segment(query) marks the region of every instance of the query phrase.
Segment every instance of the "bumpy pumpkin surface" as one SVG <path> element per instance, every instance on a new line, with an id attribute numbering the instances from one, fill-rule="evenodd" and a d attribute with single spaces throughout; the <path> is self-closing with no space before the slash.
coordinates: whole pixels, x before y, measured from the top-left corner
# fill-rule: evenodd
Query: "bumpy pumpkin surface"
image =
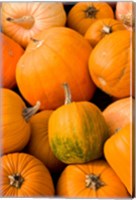
<path id="1" fill-rule="evenodd" d="M 41 109 L 55 109 L 64 103 L 64 96 L 63 89 L 60 85 L 66 82 L 70 85 L 73 100 L 77 101 L 82 100 L 90 100 L 93 95 L 95 90 L 95 86 L 90 76 L 88 69 L 88 60 L 92 49 L 88 42 L 87 42 L 85 38 L 75 31 L 65 27 L 61 27 L 57 28 L 51 28 L 47 30 L 43 31 L 34 38 L 29 44 L 25 52 L 19 61 L 17 65 L 16 76 L 17 84 L 22 95 L 30 104 L 34 105 L 38 99 L 41 103 Z"/>
<path id="2" fill-rule="evenodd" d="M 2 31 L 7 35 L 12 38 L 25 48 L 30 40 L 30 38 L 39 33 L 39 32 L 48 28 L 59 26 L 64 26 L 66 21 L 66 14 L 63 6 L 61 2 L 19 2 L 21 3 L 13 2 L 3 2 L 2 5 L 1 13 L 2 21 Z"/>
<path id="3" fill-rule="evenodd" d="M 132 123 L 130 123 L 126 125 L 115 134 L 108 139 L 105 143 L 104 148 L 104 154 L 107 161 L 116 173 L 120 179 L 124 184 L 128 190 L 131 195 L 133 194 L 134 190 L 134 179 L 132 178 L 133 176 L 133 154 L 134 156 L 133 147 L 133 138 L 134 130 L 132 127 Z"/>
<path id="4" fill-rule="evenodd" d="M 82 164 L 68 165 L 61 174 L 57 184 L 57 194 L 59 197 L 72 198 L 109 198 L 107 199 L 114 198 L 124 198 L 129 197 L 127 190 L 116 174 L 110 166 L 103 160 L 98 160 L 96 161 L 90 162 L 86 164 Z"/>
<path id="5" fill-rule="evenodd" d="M 0 158 L 0 175 L 1 179 L 0 184 L 0 193 L 2 197 L 42 197 L 53 196 L 54 194 L 54 188 L 52 179 L 50 174 L 48 170 L 43 164 L 43 163 L 34 157 L 28 154 L 20 153 L 15 153 L 11 154 L 7 154 Z"/>

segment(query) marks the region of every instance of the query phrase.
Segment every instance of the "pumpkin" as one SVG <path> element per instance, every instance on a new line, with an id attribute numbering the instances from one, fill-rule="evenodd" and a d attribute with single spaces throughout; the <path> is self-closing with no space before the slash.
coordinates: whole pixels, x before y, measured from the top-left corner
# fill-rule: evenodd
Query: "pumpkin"
<path id="1" fill-rule="evenodd" d="M 134 21 L 133 6 L 133 2 L 117 2 L 116 6 L 116 10 L 115 13 L 116 19 L 117 19 L 122 22 L 123 22 L 124 26 L 129 30 L 133 30 L 132 29 L 134 26 Z"/>
<path id="2" fill-rule="evenodd" d="M 132 132 L 132 124 L 130 123 L 128 124 L 127 124 L 122 128 L 115 134 L 113 135 L 105 142 L 104 147 L 104 154 L 107 161 L 116 173 L 120 179 L 124 184 L 128 190 L 131 195 L 133 194 L 134 185 L 132 185 L 132 179 L 133 175 L 132 173 L 133 169 L 132 164 L 132 144 L 133 134 L 132 136 L 134 129 Z"/>
<path id="3" fill-rule="evenodd" d="M 114 18 L 114 14 L 112 8 L 107 4 L 109 3 L 101 2 L 78 2 L 72 7 L 68 13 L 67 19 L 67 23 L 68 27 L 69 27 L 75 30 L 81 34 L 84 35 L 87 30 L 91 24 L 93 24 L 96 20 L 104 18 Z"/>
<path id="4" fill-rule="evenodd" d="M 51 27 L 57 26 L 64 26 L 66 21 L 66 14 L 62 3 L 60 2 L 19 2 L 21 3 L 13 2 L 6 2 L 2 3 L 1 15 L 2 19 L 2 31 L 7 35 L 12 38 L 21 45 L 25 48 L 30 40 L 30 38 L 42 31 Z"/>
<path id="5" fill-rule="evenodd" d="M 122 23 L 114 19 L 110 18 L 104 18 L 106 19 L 101 19 L 97 20 L 91 25 L 90 25 L 85 34 L 85 38 L 89 41 L 92 47 L 95 47 L 98 42 L 107 35 L 119 30 L 125 30 L 125 28 Z"/>
<path id="6" fill-rule="evenodd" d="M 52 152 L 49 144 L 48 135 L 48 122 L 49 118 L 53 111 L 49 110 L 44 110 L 34 115 L 30 118 L 31 130 L 31 134 L 30 139 L 26 147 L 26 152 L 34 156 L 43 162 L 50 171 L 51 172 L 56 173 L 61 172 L 65 165 L 56 158 Z"/>
<path id="7" fill-rule="evenodd" d="M 0 165 L 1 169 L 0 172 L 0 176 L 2 180 L 0 183 L 0 192 L 1 196 L 6 197 L 38 197 L 53 196 L 54 194 L 54 187 L 53 183 L 52 178 L 48 170 L 43 164 L 43 163 L 34 157 L 28 154 L 22 153 L 12 153 L 5 155 L 0 158 Z"/>
<path id="8" fill-rule="evenodd" d="M 109 198 L 107 199 L 114 198 L 124 198 L 129 197 L 127 190 L 123 184 L 113 170 L 108 164 L 106 161 L 102 160 L 95 160 L 97 161 L 92 161 L 88 163 L 84 164 L 78 164 L 68 165 L 61 174 L 58 180 L 57 185 L 56 192 L 59 197 L 71 198 L 99 198 L 97 199 L 105 198 Z"/>
<path id="9" fill-rule="evenodd" d="M 86 101 L 74 102 L 71 101 L 71 96 L 70 89 L 67 83 L 64 83 L 65 99 L 65 104 L 60 107 L 54 111 L 51 115 L 49 119 L 48 129 L 49 137 L 49 143 L 54 154 L 58 159 L 67 164 L 79 163 L 83 163 L 99 158 L 103 155 L 103 145 L 106 139 L 108 138 L 107 125 L 101 112 L 98 107 L 94 104 Z"/>
<path id="10" fill-rule="evenodd" d="M 107 124 L 109 128 L 109 132 L 110 136 L 112 135 L 118 130 L 122 128 L 123 128 L 123 126 L 133 121 L 134 117 L 135 116 L 131 116 L 135 113 L 131 112 L 133 111 L 134 101 L 134 99 L 132 97 L 128 97 L 126 98 L 120 99 L 110 104 L 103 110 L 103 114 Z"/>
<path id="11" fill-rule="evenodd" d="M 90 76 L 88 69 L 88 62 L 89 56 L 92 50 L 91 46 L 89 44 L 84 37 L 75 31 L 65 27 L 55 27 L 47 30 L 43 31 L 34 38 L 29 44 L 25 52 L 17 64 L 16 77 L 18 87 L 22 95 L 31 105 L 35 105 L 35 103 L 38 99 L 41 103 L 40 110 L 49 109 L 47 110 L 55 109 L 63 104 L 64 98 L 63 88 L 59 86 L 64 82 L 68 82 L 69 86 L 70 86 L 73 98 L 75 101 L 86 100 L 90 100 L 92 97 L 96 88 Z"/>
<path id="12" fill-rule="evenodd" d="M 132 55 L 131 56 L 132 47 L 131 33 L 127 30 L 122 30 L 114 32 L 108 35 L 99 42 L 93 50 L 89 58 L 89 71 L 92 78 L 92 79 L 98 88 L 99 88 L 111 96 L 122 98 L 130 96 L 131 92 L 131 86 L 130 88 L 131 83 L 130 81 L 132 69 L 134 68 L 134 64 L 133 66 L 131 61 Z"/>
<path id="13" fill-rule="evenodd" d="M 1 101 L 1 108 L 2 108 L 1 112 L 2 120 L 1 118 L 0 129 L 1 153 L 4 154 L 22 150 L 24 148 L 28 141 L 30 137 L 30 129 L 29 118 L 39 109 L 40 103 L 41 102 L 37 102 L 37 104 L 32 108 L 28 108 L 26 107 L 24 102 L 20 96 L 12 90 L 4 88 L 0 88 Z"/>
<path id="14" fill-rule="evenodd" d="M 17 63 L 21 56 L 23 55 L 24 51 L 22 47 L 17 43 L 13 40 L 1 32 L 0 32 L 1 50 L 1 59 L 2 57 L 1 64 L 1 71 L 0 75 L 1 83 L 2 87 L 11 89 L 12 88 L 15 86 L 16 86 L 15 72 Z"/>

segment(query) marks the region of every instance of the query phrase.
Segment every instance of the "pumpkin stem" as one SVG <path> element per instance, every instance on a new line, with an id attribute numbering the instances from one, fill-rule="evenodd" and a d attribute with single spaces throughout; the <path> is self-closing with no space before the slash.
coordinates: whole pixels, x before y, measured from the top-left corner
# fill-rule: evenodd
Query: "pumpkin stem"
<path id="1" fill-rule="evenodd" d="M 70 89 L 67 83 L 63 83 L 63 86 L 65 94 L 65 100 L 64 104 L 68 104 L 72 102 L 71 94 Z"/>
<path id="2" fill-rule="evenodd" d="M 32 107 L 26 108 L 24 108 L 23 113 L 23 115 L 26 121 L 28 121 L 32 115 L 34 115 L 39 109 L 41 104 L 40 101 L 37 101 L 36 105 Z"/>
<path id="3" fill-rule="evenodd" d="M 41 46 L 43 44 L 44 40 L 38 40 L 34 38 L 30 38 L 36 45 L 37 48 Z"/>
<path id="4" fill-rule="evenodd" d="M 32 16 L 22 16 L 24 17 L 13 19 L 15 18 L 10 18 L 9 16 L 6 20 L 10 22 L 14 23 L 21 26 L 26 29 L 31 29 L 34 24 L 35 20 L 34 22 L 34 17 Z"/>
<path id="5" fill-rule="evenodd" d="M 10 185 L 15 187 L 16 188 L 20 188 L 23 182 L 24 182 L 24 178 L 18 173 L 17 174 L 13 174 L 8 176 L 8 177 L 10 180 Z"/>
<path id="6" fill-rule="evenodd" d="M 103 32 L 106 34 L 112 33 L 112 27 L 105 25 L 104 24 L 102 31 Z"/>
<path id="7" fill-rule="evenodd" d="M 90 175 L 86 175 L 86 180 L 85 181 L 87 189 L 88 188 L 92 188 L 90 189 L 96 190 L 105 185 L 104 182 L 101 181 L 99 176 L 98 176 L 94 174 L 88 174 Z"/>
<path id="8" fill-rule="evenodd" d="M 87 18 L 96 18 L 96 15 L 99 10 L 98 10 L 92 5 L 93 6 L 89 6 L 86 10 L 84 10 L 85 13 Z"/>

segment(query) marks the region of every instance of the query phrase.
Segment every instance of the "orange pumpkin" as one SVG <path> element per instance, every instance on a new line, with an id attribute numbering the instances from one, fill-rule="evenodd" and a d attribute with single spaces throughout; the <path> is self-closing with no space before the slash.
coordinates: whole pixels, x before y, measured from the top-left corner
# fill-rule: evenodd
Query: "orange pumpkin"
<path id="1" fill-rule="evenodd" d="M 109 132 L 110 136 L 112 135 L 118 130 L 122 128 L 123 128 L 123 126 L 133 121 L 134 117 L 135 116 L 131 116 L 135 113 L 133 111 L 134 103 L 134 99 L 132 97 L 128 97 L 126 98 L 120 99 L 108 105 L 103 112 L 103 114 L 109 129 Z"/>
<path id="2" fill-rule="evenodd" d="M 90 76 L 88 69 L 88 62 L 89 56 L 92 50 L 91 46 L 89 44 L 84 37 L 75 31 L 71 29 L 64 27 L 56 27 L 43 31 L 34 38 L 29 44 L 25 52 L 19 61 L 17 65 L 16 76 L 17 84 L 22 95 L 31 105 L 35 104 L 38 99 L 41 103 L 41 109 L 55 109 L 64 103 L 64 94 L 63 89 L 60 85 L 67 81 L 71 89 L 72 96 L 74 101 L 85 100 L 90 100 L 92 97 L 96 88 Z"/>
<path id="3" fill-rule="evenodd" d="M 80 165 L 78 164 L 72 165 L 68 165 L 64 170 L 58 179 L 56 192 L 59 197 L 71 198 L 109 198 L 107 199 L 114 198 L 124 198 L 129 197 L 129 195 L 125 187 L 113 170 L 107 163 L 106 161 L 102 160 L 99 160 L 95 161 Z"/>
<path id="4" fill-rule="evenodd" d="M 104 154 L 107 161 L 116 173 L 120 179 L 124 184 L 128 190 L 131 195 L 133 194 L 134 184 L 132 183 L 133 179 L 133 163 L 132 158 L 133 160 L 132 149 L 132 145 L 133 135 L 132 124 L 130 123 L 126 125 L 115 134 L 110 137 L 105 143 L 104 148 Z"/>
<path id="5" fill-rule="evenodd" d="M 131 95 L 131 88 L 130 86 L 134 83 L 133 81 L 131 85 L 131 79 L 130 81 L 132 71 L 134 68 L 134 66 L 131 60 L 132 60 L 132 54 L 131 56 L 132 48 L 132 38 L 129 30 L 121 30 L 115 32 L 108 35 L 99 42 L 93 50 L 90 56 L 89 61 L 89 70 L 92 78 L 97 87 L 104 91 L 106 93 L 110 95 L 115 97 L 122 98 L 127 97 Z"/>
<path id="6" fill-rule="evenodd" d="M 68 14 L 67 21 L 67 26 L 77 31 L 83 35 L 84 35 L 87 30 L 91 24 L 93 24 L 96 20 L 104 18 L 114 18 L 114 14 L 112 8 L 107 4 L 109 3 L 101 2 L 78 2 L 72 7 Z"/>
<path id="7" fill-rule="evenodd" d="M 2 197 L 44 197 L 53 196 L 54 194 L 54 187 L 52 179 L 50 174 L 48 170 L 43 164 L 43 163 L 34 157 L 28 154 L 20 153 L 11 153 L 13 154 L 8 154 L 1 157 L 0 160 L 0 168 L 1 168 L 0 172 L 0 176 L 2 181 L 0 181 L 0 193 Z"/>
<path id="8" fill-rule="evenodd" d="M 56 158 L 52 152 L 49 144 L 48 137 L 48 122 L 49 118 L 53 111 L 49 110 L 45 110 L 38 113 L 33 116 L 32 117 L 29 122 L 30 122 L 31 128 L 31 134 L 30 139 L 27 145 L 26 149 L 28 153 L 36 157 L 43 162 L 46 166 L 51 172 L 56 173 L 61 172 L 65 165 Z"/>
<path id="9" fill-rule="evenodd" d="M 114 19 L 108 18 L 104 18 L 106 19 L 100 19 L 96 21 L 90 26 L 89 27 L 86 32 L 85 34 L 85 38 L 89 41 L 92 47 L 93 47 L 103 38 L 109 34 L 110 34 L 116 31 L 121 30 L 125 30 L 125 29 L 124 25 L 120 22 Z"/>
<path id="10" fill-rule="evenodd" d="M 1 32 L 0 32 L 1 50 L 1 74 L 0 72 L 1 85 L 2 87 L 11 89 L 12 88 L 16 85 L 15 72 L 17 63 L 21 56 L 23 55 L 24 51 L 22 47 L 17 43 L 13 40 Z"/>
<path id="11" fill-rule="evenodd" d="M 28 121 L 32 114 L 34 114 L 38 109 L 40 105 L 38 101 L 36 106 L 32 108 L 26 108 L 25 104 L 19 95 L 11 90 L 3 88 L 0 89 L 0 94 L 2 98 L 1 105 L 2 110 L 1 112 L 2 120 L 1 118 L 0 129 L 1 153 L 3 154 L 22 150 L 24 148 L 28 141 L 30 137 L 30 125 Z"/>
<path id="12" fill-rule="evenodd" d="M 25 48 L 30 40 L 30 38 L 42 31 L 51 27 L 58 26 L 64 26 L 66 21 L 66 14 L 62 3 L 60 2 L 19 2 L 21 3 L 13 2 L 5 2 L 3 3 L 2 4 L 1 14 L 2 20 L 2 31 L 10 37 L 12 38 Z"/>
<path id="13" fill-rule="evenodd" d="M 134 6 L 133 2 L 117 2 L 116 7 L 115 15 L 118 20 L 122 22 L 123 22 L 124 26 L 129 30 L 133 30 L 132 29 L 134 26 L 134 19 L 133 6 Z"/>

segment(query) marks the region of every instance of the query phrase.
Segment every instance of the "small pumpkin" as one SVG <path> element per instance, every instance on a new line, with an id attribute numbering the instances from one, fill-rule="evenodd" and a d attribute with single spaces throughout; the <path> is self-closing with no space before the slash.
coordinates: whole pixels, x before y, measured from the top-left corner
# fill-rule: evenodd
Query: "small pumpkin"
<path id="1" fill-rule="evenodd" d="M 53 196 L 54 194 L 54 188 L 53 181 L 51 175 L 48 170 L 43 164 L 43 163 L 34 157 L 28 154 L 22 153 L 13 153 L 2 156 L 0 159 L 0 168 L 1 168 L 0 172 L 0 176 L 2 181 L 0 181 L 0 193 L 2 197 L 46 197 Z"/>
<path id="2" fill-rule="evenodd" d="M 27 108 L 24 102 L 20 96 L 12 90 L 4 88 L 0 88 L 1 101 L 1 108 L 2 108 L 1 112 L 2 120 L 1 118 L 0 128 L 1 154 L 12 153 L 10 152 L 20 151 L 24 148 L 28 141 L 30 137 L 30 125 L 28 121 L 31 116 L 39 109 L 40 103 L 41 102 L 37 102 L 37 104 L 32 108 Z"/>
<path id="3" fill-rule="evenodd" d="M 30 139 L 26 147 L 26 152 L 34 156 L 43 162 L 50 171 L 50 172 L 55 173 L 60 173 L 63 169 L 65 165 L 56 158 L 52 152 L 52 151 L 49 144 L 48 133 L 48 124 L 49 118 L 51 115 L 53 111 L 49 110 L 44 110 L 32 116 L 29 121 L 31 126 L 31 134 Z"/>
<path id="4" fill-rule="evenodd" d="M 94 104 L 86 101 L 78 102 L 71 101 L 71 95 L 69 87 L 67 83 L 64 84 L 65 98 L 65 104 L 60 107 L 54 111 L 51 115 L 49 119 L 48 131 L 49 135 L 49 143 L 54 154 L 58 159 L 67 164 L 79 163 L 83 163 L 99 158 L 103 155 L 103 145 L 105 141 L 108 137 L 107 125 L 101 112 L 98 107 Z"/>
<path id="5" fill-rule="evenodd" d="M 42 110 L 46 109 L 50 110 L 55 109 L 62 105 L 63 105 L 64 96 L 63 89 L 59 86 L 64 82 L 68 82 L 71 89 L 72 96 L 74 101 L 85 100 L 90 100 L 92 97 L 96 88 L 90 76 L 88 69 L 88 61 L 92 48 L 83 36 L 71 29 L 64 27 L 56 27 L 40 32 L 36 37 L 32 39 L 23 55 L 19 60 L 18 65 L 17 63 L 16 78 L 18 87 L 23 97 L 28 101 L 30 105 L 34 105 L 38 99 L 41 103 L 40 109 Z"/>
<path id="6" fill-rule="evenodd" d="M 0 32 L 1 50 L 1 56 L 2 60 L 1 61 L 1 74 L 0 72 L 1 85 L 2 87 L 11 89 L 12 88 L 15 86 L 16 86 L 16 80 L 15 76 L 16 66 L 18 61 L 23 54 L 24 52 L 23 48 L 17 43 L 13 40 L 1 32 Z"/>
<path id="7" fill-rule="evenodd" d="M 56 26 L 64 26 L 66 22 L 66 14 L 62 3 L 60 2 L 19 2 L 21 3 L 13 2 L 3 2 L 2 5 L 1 13 L 2 23 L 2 31 L 7 35 L 12 38 L 18 43 L 25 48 L 30 40 L 30 38 L 37 34 L 43 30 Z"/>
<path id="8" fill-rule="evenodd" d="M 84 35 L 87 30 L 91 24 L 93 24 L 96 20 L 104 18 L 114 18 L 114 14 L 112 9 L 108 3 L 104 2 L 78 2 L 72 7 L 68 13 L 67 22 L 68 27 L 69 27 L 75 30 L 81 34 Z"/>
<path id="9" fill-rule="evenodd" d="M 132 122 L 134 118 L 133 114 L 134 100 L 132 97 L 128 97 L 126 98 L 120 99 L 110 104 L 103 110 L 103 114 L 109 129 L 109 132 L 110 136 L 116 133 L 116 131 L 122 128 L 127 124 Z"/>
<path id="10" fill-rule="evenodd" d="M 134 21 L 133 6 L 134 6 L 133 2 L 117 2 L 116 7 L 115 15 L 117 20 L 121 21 L 128 30 L 132 30 L 132 29 L 134 26 Z"/>
<path id="11" fill-rule="evenodd" d="M 92 47 L 95 47 L 98 42 L 107 35 L 119 30 L 125 30 L 125 28 L 123 24 L 119 21 L 111 18 L 106 18 L 104 19 L 100 19 L 96 21 L 90 26 L 89 27 L 86 32 L 85 34 L 85 38 L 89 41 Z"/>
<path id="12" fill-rule="evenodd" d="M 130 197 L 130 196 L 127 191 L 127 190 L 116 174 L 106 161 L 102 160 L 97 160 L 84 164 L 78 164 L 68 165 L 64 170 L 60 176 L 58 180 L 57 185 L 56 192 L 59 197 L 72 198 L 100 198 L 98 199 L 104 198 L 108 199 L 113 198 L 123 198 Z"/>
<path id="13" fill-rule="evenodd" d="M 120 179 L 124 184 L 131 195 L 133 194 L 134 186 L 132 176 L 133 178 L 133 159 L 132 144 L 133 146 L 132 140 L 133 136 L 132 123 L 129 123 L 127 124 L 115 134 L 113 135 L 105 142 L 104 147 L 104 154 L 106 159 L 109 164 L 113 169 L 116 173 Z"/>
<path id="14" fill-rule="evenodd" d="M 131 59 L 132 59 L 132 54 L 131 56 L 132 48 L 132 37 L 129 30 L 121 30 L 115 32 L 108 35 L 99 42 L 93 50 L 89 58 L 89 71 L 92 78 L 97 87 L 104 91 L 106 93 L 110 95 L 118 98 L 122 98 L 127 97 L 131 95 L 131 87 L 129 86 L 134 85 L 134 81 L 131 85 L 131 74 L 132 70 L 133 72 L 134 66 Z"/>

